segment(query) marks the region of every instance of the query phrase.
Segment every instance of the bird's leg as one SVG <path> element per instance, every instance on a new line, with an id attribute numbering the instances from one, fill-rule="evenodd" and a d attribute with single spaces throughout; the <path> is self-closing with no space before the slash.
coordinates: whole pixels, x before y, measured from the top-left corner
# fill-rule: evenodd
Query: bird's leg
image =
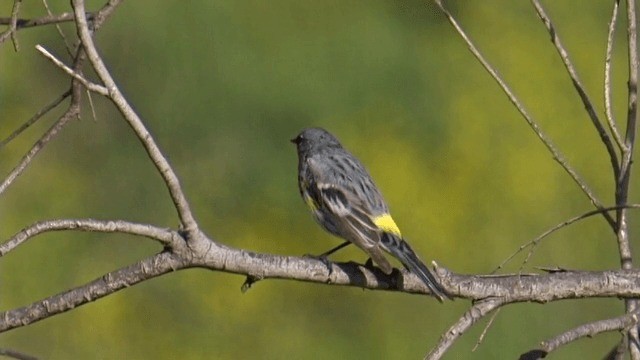
<path id="1" fill-rule="evenodd" d="M 326 258 L 330 255 L 347 246 L 351 244 L 351 242 L 347 241 L 345 241 L 345 242 L 319 255 L 319 257 L 323 257 Z"/>
<path id="2" fill-rule="evenodd" d="M 326 266 L 330 273 L 332 272 L 331 262 L 328 258 L 328 256 L 343 248 L 347 246 L 352 243 L 346 241 L 345 242 L 319 255 L 305 254 L 304 257 L 316 259 L 320 261 Z"/>
<path id="3" fill-rule="evenodd" d="M 324 262 L 328 262 L 328 256 L 347 246 L 351 244 L 350 242 L 346 241 L 345 242 L 323 253 L 319 255 L 308 254 L 302 255 L 305 257 L 311 258 L 318 259 Z"/>

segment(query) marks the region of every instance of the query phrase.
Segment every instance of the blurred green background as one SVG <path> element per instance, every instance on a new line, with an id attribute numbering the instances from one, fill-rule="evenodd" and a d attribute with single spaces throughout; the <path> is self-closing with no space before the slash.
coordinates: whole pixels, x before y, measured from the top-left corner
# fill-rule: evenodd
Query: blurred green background
<path id="1" fill-rule="evenodd" d="M 315 224 L 297 195 L 295 150 L 288 140 L 306 126 L 323 126 L 331 131 L 369 167 L 407 238 L 425 260 L 434 260 L 458 273 L 487 274 L 518 247 L 559 222 L 592 209 L 586 197 L 559 167 L 432 3 L 420 1 L 228 1 L 132 1 L 124 3 L 96 36 L 99 49 L 121 88 L 143 119 L 179 175 L 197 218 L 209 235 L 226 244 L 255 251 L 291 255 L 319 253 L 339 243 Z M 0 335 L 0 345 L 48 359 L 88 358 L 105 359 L 286 359 L 418 359 L 471 304 L 463 299 L 441 305 L 431 298 L 286 281 L 263 281 L 246 294 L 239 292 L 243 277 L 198 269 L 169 274 L 44 321 Z M 115 218 L 175 227 L 178 221 L 164 186 L 131 130 L 107 101 L 93 94 L 97 117 L 94 121 L 86 102 L 81 121 L 72 121 L 0 198 L 2 240 L 39 219 L 79 217 Z M 537 16 L 528 2 L 494 1 L 450 1 L 451 10 L 521 98 L 530 111 L 604 203 L 611 204 L 614 192 L 609 160 Z M 0 305 L 3 310 L 21 306 L 81 284 L 161 250 L 153 241 L 126 236 L 67 232 L 40 236 L 0 259 Z M 513 358 L 547 338 L 582 323 L 619 315 L 624 310 L 621 301 L 601 299 L 509 306 L 499 314 L 478 350 L 471 352 L 487 320 L 476 325 L 454 345 L 446 359 Z M 20 52 L 15 53 L 9 41 L 0 48 L 0 135 L 1 139 L 67 88 L 69 79 L 33 49 L 39 43 L 69 63 L 61 41 L 53 26 L 19 31 Z M 610 2 L 566 2 L 548 3 L 549 11 L 598 110 L 602 113 L 603 61 Z M 547 266 L 597 270 L 619 267 L 615 238 L 601 217 L 593 217 L 547 238 L 524 269 Z M 59 108 L 0 151 L 3 177 L 60 112 Z M 554 358 L 600 358 L 620 339 L 618 332 L 575 343 L 559 351 Z M 625 32 L 622 28 L 617 37 L 614 65 L 616 117 L 624 120 L 626 87 Z M 336 255 L 334 260 L 366 261 L 359 249 L 351 248 Z M 24 18 L 46 14 L 38 2 L 23 2 Z M 67 2 L 51 3 L 54 12 L 69 11 Z M 525 256 L 520 256 L 505 271 L 517 271 Z M 71 40 L 75 33 L 71 23 L 61 27 Z M 638 215 L 632 214 L 632 232 L 638 233 Z M 1 7 L 3 16 L 10 16 L 11 1 Z M 638 181 L 633 180 L 632 198 L 637 202 Z M 95 10 L 103 3 L 91 0 L 87 8 Z"/>

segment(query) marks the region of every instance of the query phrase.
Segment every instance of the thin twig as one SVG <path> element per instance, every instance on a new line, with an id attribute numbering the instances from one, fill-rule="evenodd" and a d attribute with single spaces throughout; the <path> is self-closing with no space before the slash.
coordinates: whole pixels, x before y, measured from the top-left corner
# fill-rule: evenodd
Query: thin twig
<path id="1" fill-rule="evenodd" d="M 134 131 L 165 182 L 177 211 L 182 225 L 187 232 L 194 234 L 198 231 L 198 225 L 194 218 L 187 200 L 182 190 L 177 176 L 142 121 L 122 94 L 110 74 L 97 51 L 89 30 L 85 11 L 84 0 L 72 0 L 76 21 L 78 34 L 90 60 L 98 76 L 108 89 L 110 98 Z"/>
<path id="2" fill-rule="evenodd" d="M 459 318 L 457 322 L 444 332 L 436 346 L 423 358 L 426 360 L 437 360 L 441 358 L 454 342 L 468 330 L 471 326 L 491 312 L 504 304 L 503 299 L 490 299 L 479 302 L 475 304 Z"/>
<path id="3" fill-rule="evenodd" d="M 538 0 L 530 0 L 538 15 L 544 24 L 551 37 L 551 40 L 555 47 L 571 79 L 574 86 L 580 97 L 592 123 L 596 129 L 608 153 L 615 178 L 617 178 L 620 171 L 618 161 L 618 156 L 612 142 L 596 112 L 592 102 L 589 98 L 572 63 L 566 50 L 563 45 L 553 24 Z"/>
<path id="4" fill-rule="evenodd" d="M 617 210 L 621 208 L 640 208 L 640 204 L 628 204 L 630 205 L 616 206 L 593 210 L 571 218 L 558 224 L 547 230 L 529 242 L 523 244 L 515 251 L 511 254 L 490 273 L 493 274 L 501 269 L 518 254 L 528 247 L 533 247 L 527 256 L 527 260 L 528 260 L 535 246 L 543 239 L 555 232 L 563 228 L 576 222 L 601 213 L 608 211 Z M 520 269 L 524 266 L 524 262 Z"/>
<path id="5" fill-rule="evenodd" d="M 0 44 L 4 42 L 7 38 L 11 37 L 13 44 L 15 52 L 19 51 L 19 45 L 18 40 L 16 36 L 17 28 L 18 14 L 20 9 L 21 1 L 23 0 L 14 0 L 11 16 L 9 19 L 9 28 L 0 35 Z"/>
<path id="6" fill-rule="evenodd" d="M 493 313 L 484 328 L 476 343 L 472 349 L 473 350 L 470 351 L 475 352 L 479 346 L 483 341 L 490 328 L 494 322 L 497 316 L 500 312 L 502 308 L 500 307 L 494 312 Z"/>
<path id="7" fill-rule="evenodd" d="M 72 87 L 71 101 L 69 107 L 53 126 L 49 128 L 23 157 L 20 161 L 11 171 L 0 184 L 0 195 L 4 192 L 18 176 L 22 174 L 25 169 L 46 144 L 54 138 L 68 123 L 72 119 L 77 117 L 80 113 L 81 88 L 82 84 L 74 78 L 72 81 Z M 108 17 L 112 14 L 116 7 L 120 2 L 120 0 L 109 0 L 106 5 L 97 12 L 94 16 L 93 26 L 95 31 L 99 28 Z M 86 56 L 83 48 L 79 47 L 75 57 L 73 69 L 77 73 L 81 73 L 81 68 Z"/>
<path id="8" fill-rule="evenodd" d="M 37 222 L 23 229 L 14 235 L 5 242 L 0 245 L 0 258 L 28 240 L 36 236 L 47 232 L 58 231 L 80 231 L 129 234 L 146 237 L 155 240 L 168 247 L 173 248 L 180 246 L 183 238 L 176 232 L 169 229 L 165 229 L 146 224 L 142 224 L 119 220 L 74 219 L 57 219 Z"/>
<path id="9" fill-rule="evenodd" d="M 628 35 L 629 67 L 629 84 L 627 125 L 625 140 L 625 146 L 630 153 L 629 158 L 626 162 L 628 162 L 630 168 L 631 162 L 631 158 L 635 142 L 635 138 L 637 127 L 637 106 L 638 62 L 638 52 L 636 26 L 635 0 L 628 0 L 627 10 L 628 20 Z"/>
<path id="10" fill-rule="evenodd" d="M 79 81 L 88 89 L 104 96 L 108 95 L 108 90 L 103 86 L 93 83 L 89 81 L 59 60 L 39 44 L 34 47 L 48 59 L 68 74 Z"/>
<path id="11" fill-rule="evenodd" d="M 0 141 L 0 149 L 1 149 L 12 140 L 40 119 L 44 115 L 56 107 L 72 94 L 70 88 L 49 104 L 44 107 L 35 114 L 28 120 L 24 123 L 4 140 Z"/>
<path id="12" fill-rule="evenodd" d="M 77 117 L 80 112 L 80 104 L 81 96 L 80 89 L 81 83 L 74 79 L 71 86 L 72 90 L 70 105 L 64 113 L 36 142 L 26 154 L 22 157 L 20 161 L 11 171 L 0 184 L 0 195 L 12 184 L 15 179 L 23 173 L 26 168 L 36 156 L 66 125 L 70 120 Z M 84 51 L 79 47 L 78 54 L 75 59 L 74 68 L 80 70 L 84 57 L 83 55 Z"/>
<path id="13" fill-rule="evenodd" d="M 68 122 L 79 114 L 80 109 L 79 98 L 74 95 L 72 95 L 71 105 L 59 119 L 32 147 L 22 158 L 18 164 L 11 171 L 0 184 L 0 194 L 2 194 L 24 170 L 46 144 L 54 138 L 57 134 Z"/>
<path id="14" fill-rule="evenodd" d="M 55 23 L 54 25 L 62 39 L 65 44 L 69 57 L 73 57 L 73 51 L 72 47 L 64 33 L 61 28 L 59 23 Z M 45 8 L 49 16 L 54 16 L 48 5 L 47 0 L 42 0 L 43 5 Z"/>
<path id="15" fill-rule="evenodd" d="M 74 17 L 73 13 L 69 12 L 65 12 L 57 15 L 50 15 L 38 18 L 30 19 L 17 19 L 16 24 L 18 30 L 25 28 L 35 27 L 40 26 L 74 21 Z M 11 21 L 11 17 L 0 17 L 0 25 L 10 25 Z M 91 19 L 93 19 L 94 13 L 90 13 L 86 15 Z"/>
<path id="16" fill-rule="evenodd" d="M 89 106 L 91 110 L 94 121 L 97 121 L 97 116 L 94 104 L 92 99 L 92 95 L 90 91 L 88 89 L 87 92 L 87 98 L 89 102 Z"/>
<path id="17" fill-rule="evenodd" d="M 615 33 L 618 16 L 619 0 L 615 0 L 614 3 L 608 31 L 607 44 L 605 59 L 604 84 L 604 99 L 605 113 L 609 129 L 620 150 L 624 146 L 615 119 L 612 108 L 611 89 L 612 89 L 611 78 L 611 61 L 612 57 Z"/>
<path id="18" fill-rule="evenodd" d="M 593 192 L 586 183 L 568 163 L 564 157 L 529 114 L 519 100 L 497 72 L 488 62 L 480 52 L 456 20 L 444 6 L 441 0 L 434 0 L 434 1 L 461 37 L 465 42 L 472 53 L 478 60 L 497 83 L 523 117 L 527 123 L 537 136 L 543 143 L 552 155 L 554 160 L 564 169 L 596 208 L 603 209 L 602 203 L 598 200 Z M 615 227 L 615 221 L 608 213 L 604 212 L 602 214 L 611 227 Z"/>
<path id="19" fill-rule="evenodd" d="M 17 37 L 17 19 L 20 7 L 22 0 L 14 0 L 14 4 L 11 17 L 11 23 L 10 27 L 12 43 L 13 43 L 14 49 L 17 53 L 19 50 L 19 45 Z"/>

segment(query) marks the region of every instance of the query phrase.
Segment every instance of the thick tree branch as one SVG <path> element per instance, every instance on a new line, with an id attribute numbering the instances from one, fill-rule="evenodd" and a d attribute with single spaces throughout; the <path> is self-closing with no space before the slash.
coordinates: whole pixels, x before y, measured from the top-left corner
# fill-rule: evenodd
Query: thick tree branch
<path id="1" fill-rule="evenodd" d="M 220 245 L 201 234 L 185 245 L 174 248 L 134 265 L 110 273 L 83 286 L 40 301 L 23 308 L 16 309 L 0 314 L 0 332 L 31 323 L 72 309 L 83 304 L 93 301 L 126 287 L 173 270 L 194 267 L 249 276 L 255 279 L 284 279 L 362 288 L 420 294 L 429 294 L 429 290 L 416 276 L 406 271 L 395 271 L 390 275 L 385 275 L 382 271 L 353 263 L 331 263 L 329 268 L 320 260 L 305 258 L 260 254 Z M 640 296 L 640 270 L 626 270 L 595 272 L 567 272 L 539 275 L 518 275 L 482 276 L 453 274 L 442 268 L 437 268 L 436 273 L 447 292 L 453 296 L 475 300 L 495 298 L 502 304 L 518 302 L 546 302 L 564 299 L 603 297 L 620 297 L 631 298 Z M 152 229 L 170 236 L 176 237 L 169 231 Z"/>

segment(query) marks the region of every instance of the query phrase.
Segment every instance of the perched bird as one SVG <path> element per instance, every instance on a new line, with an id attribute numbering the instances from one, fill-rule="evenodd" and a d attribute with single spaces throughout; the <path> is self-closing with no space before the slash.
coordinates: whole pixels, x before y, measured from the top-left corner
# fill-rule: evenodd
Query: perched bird
<path id="1" fill-rule="evenodd" d="M 367 171 L 358 159 L 342 147 L 338 139 L 324 129 L 318 128 L 306 128 L 290 141 L 297 145 L 298 160 L 298 184 L 302 198 L 310 208 L 317 222 L 330 233 L 358 246 L 387 274 L 392 273 L 392 268 L 383 251 L 388 252 L 401 262 L 405 267 L 419 277 L 441 303 L 445 297 L 450 298 L 425 265 L 402 237 L 399 229 L 389 212 L 388 208 L 381 194 Z"/>

